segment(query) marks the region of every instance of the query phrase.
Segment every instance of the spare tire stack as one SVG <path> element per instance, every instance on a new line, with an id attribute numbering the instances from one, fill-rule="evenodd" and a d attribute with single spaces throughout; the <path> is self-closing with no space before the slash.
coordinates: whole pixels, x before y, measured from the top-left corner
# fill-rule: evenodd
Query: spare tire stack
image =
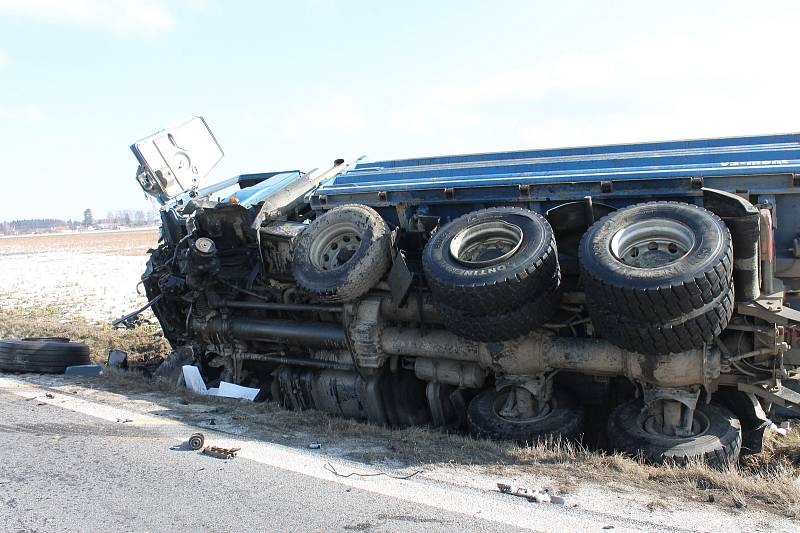
<path id="1" fill-rule="evenodd" d="M 428 242 L 423 253 L 423 267 L 434 303 L 448 329 L 464 338 L 480 341 L 503 341 L 523 335 L 546 322 L 557 311 L 560 300 L 560 272 L 554 235 L 549 223 L 540 215 L 527 209 L 512 207 L 497 207 L 472 212 L 462 216 L 441 227 Z"/>
<path id="2" fill-rule="evenodd" d="M 627 350 L 650 355 L 674 353 L 702 347 L 720 334 L 732 316 L 734 298 L 732 277 L 733 267 L 733 253 L 730 233 L 722 220 L 711 212 L 692 204 L 672 202 L 651 202 L 622 209 L 598 221 L 585 233 L 580 246 L 581 279 L 584 285 L 590 317 L 598 333 L 612 343 Z"/>

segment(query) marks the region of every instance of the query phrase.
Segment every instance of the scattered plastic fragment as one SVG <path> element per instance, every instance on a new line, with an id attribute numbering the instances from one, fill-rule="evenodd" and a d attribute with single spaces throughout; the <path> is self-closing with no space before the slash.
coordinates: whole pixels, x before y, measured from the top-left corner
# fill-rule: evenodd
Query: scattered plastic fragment
<path id="1" fill-rule="evenodd" d="M 83 365 L 69 366 L 65 368 L 64 375 L 81 376 L 97 376 L 102 374 L 103 370 L 102 366 L 93 364 L 91 365 Z"/>
<path id="2" fill-rule="evenodd" d="M 127 369 L 128 365 L 127 356 L 127 352 L 120 350 L 110 350 L 108 356 L 107 364 L 109 368 Z"/>
<path id="3" fill-rule="evenodd" d="M 308 445 L 309 450 L 310 449 L 319 449 L 321 448 L 321 444 L 317 442 L 313 442 Z"/>

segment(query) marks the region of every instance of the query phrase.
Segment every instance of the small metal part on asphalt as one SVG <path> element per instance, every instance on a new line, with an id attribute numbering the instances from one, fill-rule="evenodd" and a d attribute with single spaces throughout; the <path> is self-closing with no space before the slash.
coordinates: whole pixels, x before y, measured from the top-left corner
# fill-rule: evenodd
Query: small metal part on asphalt
<path id="1" fill-rule="evenodd" d="M 308 445 L 309 450 L 310 449 L 319 449 L 321 448 L 321 444 L 317 442 L 313 442 Z"/>
<path id="2" fill-rule="evenodd" d="M 97 376 L 102 374 L 104 369 L 99 365 L 77 365 L 75 366 L 69 366 L 65 368 L 64 375 L 71 376 Z"/>
<path id="3" fill-rule="evenodd" d="M 190 448 L 195 451 L 199 450 L 203 447 L 204 443 L 204 435 L 198 432 L 191 435 L 188 442 Z"/>
<path id="4" fill-rule="evenodd" d="M 203 449 L 202 453 L 214 457 L 224 459 L 231 459 L 235 458 L 240 448 L 226 448 L 214 446 L 207 446 Z"/>
<path id="5" fill-rule="evenodd" d="M 53 399 L 54 397 L 54 395 L 50 393 L 46 393 L 45 396 L 50 399 Z"/>
<path id="6" fill-rule="evenodd" d="M 510 485 L 501 483 L 497 483 L 497 487 L 501 493 L 522 497 L 530 501 L 537 503 L 550 503 L 560 505 L 565 504 L 565 499 L 559 496 L 551 495 L 547 489 L 543 491 L 521 487 L 514 487 Z"/>

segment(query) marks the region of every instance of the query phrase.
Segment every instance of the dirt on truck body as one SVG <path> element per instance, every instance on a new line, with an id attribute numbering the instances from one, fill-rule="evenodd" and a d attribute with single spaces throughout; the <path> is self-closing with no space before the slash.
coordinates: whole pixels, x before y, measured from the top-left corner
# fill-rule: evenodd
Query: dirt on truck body
<path id="1" fill-rule="evenodd" d="M 136 179 L 161 208 L 162 237 L 141 280 L 174 353 L 166 365 L 188 362 L 197 366 L 210 387 L 222 380 L 263 389 L 274 400 L 297 409 L 311 408 L 391 426 L 426 424 L 469 431 L 477 436 L 531 442 L 544 438 L 578 438 L 589 422 L 583 413 L 597 405 L 608 407 L 607 446 L 657 462 L 698 458 L 720 465 L 736 461 L 740 453 L 760 450 L 768 410 L 775 405 L 796 407 L 800 396 L 785 386 L 800 361 L 796 348 L 800 283 L 800 179 L 800 134 L 492 153 L 369 162 L 336 160 L 330 169 L 246 174 L 207 187 L 201 181 L 223 154 L 201 117 L 154 135 L 131 146 L 140 164 Z"/>

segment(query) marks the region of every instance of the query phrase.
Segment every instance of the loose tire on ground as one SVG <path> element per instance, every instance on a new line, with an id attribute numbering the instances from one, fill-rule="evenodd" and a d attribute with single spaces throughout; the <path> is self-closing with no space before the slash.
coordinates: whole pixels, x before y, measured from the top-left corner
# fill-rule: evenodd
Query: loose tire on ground
<path id="1" fill-rule="evenodd" d="M 555 289 L 546 292 L 514 309 L 497 313 L 476 316 L 451 307 L 436 303 L 436 308 L 448 330 L 464 338 L 477 341 L 488 342 L 509 340 L 523 335 L 544 324 L 558 311 L 561 297 L 561 290 Z"/>
<path id="2" fill-rule="evenodd" d="M 642 401 L 637 399 L 622 404 L 612 411 L 608 424 L 608 444 L 614 450 L 635 456 L 641 456 L 650 463 L 674 462 L 678 464 L 685 464 L 691 460 L 702 459 L 710 466 L 723 468 L 737 462 L 741 448 L 741 423 L 728 409 L 714 403 L 707 405 L 698 403 L 695 413 L 695 419 L 700 418 L 705 426 L 703 433 L 692 437 L 678 437 L 649 433 L 644 428 L 643 422 Z"/>
<path id="3" fill-rule="evenodd" d="M 579 251 L 582 278 L 589 306 L 600 306 L 635 320 L 666 322 L 677 319 L 704 308 L 726 293 L 731 285 L 733 253 L 730 234 L 722 219 L 697 205 L 675 202 L 651 202 L 636 205 L 614 212 L 592 225 L 582 238 Z"/>
<path id="4" fill-rule="evenodd" d="M 544 217 L 527 209 L 512 207 L 498 207 L 471 212 L 441 227 L 428 242 L 423 253 L 423 267 L 434 301 L 453 308 L 467 310 L 474 315 L 496 313 L 516 308 L 543 292 L 551 290 L 559 278 L 556 245 L 552 229 Z"/>
<path id="5" fill-rule="evenodd" d="M 391 261 L 390 251 L 391 247 L 390 230 L 379 214 L 369 207 L 361 205 L 344 205 L 328 211 L 315 220 L 299 237 L 293 256 L 292 272 L 300 288 L 324 302 L 343 302 L 350 301 L 366 293 L 381 279 L 388 269 Z"/>
<path id="6" fill-rule="evenodd" d="M 64 373 L 66 367 L 70 366 L 90 364 L 89 347 L 82 343 L 71 343 L 69 339 L 57 337 L 37 337 L 24 339 L 10 339 L 0 341 L 0 370 L 19 372 L 58 373 Z"/>
<path id="7" fill-rule="evenodd" d="M 558 391 L 553 394 L 549 413 L 542 417 L 528 420 L 510 420 L 500 416 L 499 412 L 511 389 L 497 391 L 492 388 L 483 391 L 470 402 L 467 413 L 468 425 L 471 433 L 478 438 L 507 439 L 530 444 L 542 441 L 558 439 L 568 439 L 576 437 L 583 431 L 583 408 Z"/>

